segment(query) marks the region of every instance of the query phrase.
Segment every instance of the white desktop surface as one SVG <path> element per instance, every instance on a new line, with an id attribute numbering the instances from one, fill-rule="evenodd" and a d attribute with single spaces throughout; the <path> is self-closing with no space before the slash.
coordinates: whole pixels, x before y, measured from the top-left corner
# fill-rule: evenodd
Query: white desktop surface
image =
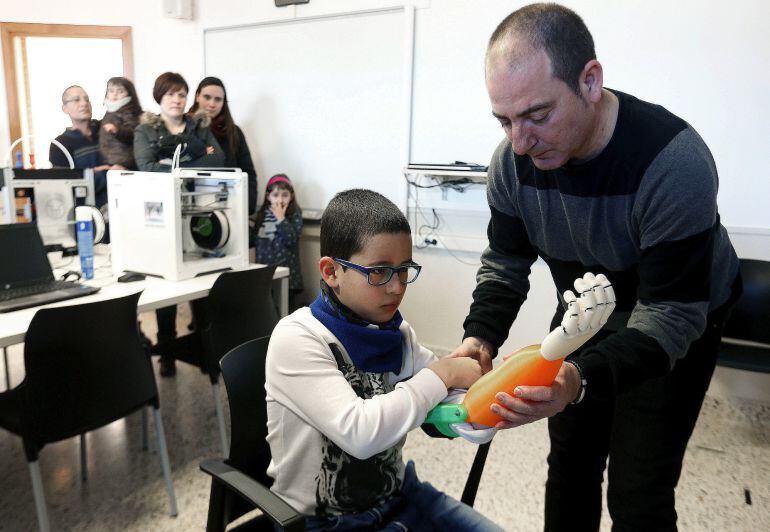
<path id="1" fill-rule="evenodd" d="M 80 304 L 116 298 L 142 291 L 138 304 L 138 312 L 144 312 L 206 297 L 215 281 L 221 272 L 212 273 L 186 280 L 174 282 L 148 276 L 145 280 L 125 283 L 117 282 L 117 276 L 113 275 L 106 258 L 97 254 L 95 258 L 95 277 L 86 284 L 102 288 L 99 292 L 86 296 L 6 313 L 0 313 L 0 348 L 23 342 L 28 328 L 37 309 Z M 281 316 L 286 316 L 288 308 L 288 284 L 289 268 L 277 266 L 273 280 L 280 281 L 281 287 L 278 304 Z M 61 268 L 54 264 L 54 274 L 57 279 L 67 270 L 79 270 L 79 259 L 76 257 Z M 262 264 L 250 264 L 247 269 L 262 268 Z"/>

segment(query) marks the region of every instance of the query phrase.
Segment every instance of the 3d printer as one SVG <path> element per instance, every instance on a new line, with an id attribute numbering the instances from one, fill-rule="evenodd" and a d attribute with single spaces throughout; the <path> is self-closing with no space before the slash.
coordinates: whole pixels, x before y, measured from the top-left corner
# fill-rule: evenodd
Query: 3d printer
<path id="1" fill-rule="evenodd" d="M 27 169 L 6 167 L 2 169 L 4 181 L 3 196 L 5 206 L 4 223 L 21 223 L 36 222 L 44 243 L 46 246 L 59 245 L 66 249 L 75 247 L 75 206 L 94 206 L 94 182 L 92 169 Z"/>
<path id="2" fill-rule="evenodd" d="M 239 169 L 202 169 L 174 168 L 171 173 L 123 171 L 109 171 L 107 175 L 113 272 L 134 271 L 176 281 L 219 270 L 242 268 L 248 265 L 247 175 Z"/>

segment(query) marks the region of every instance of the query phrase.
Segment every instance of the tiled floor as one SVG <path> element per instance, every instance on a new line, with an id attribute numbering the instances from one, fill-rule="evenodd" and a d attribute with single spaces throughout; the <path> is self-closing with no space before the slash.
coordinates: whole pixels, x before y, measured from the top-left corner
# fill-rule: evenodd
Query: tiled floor
<path id="1" fill-rule="evenodd" d="M 100 531 L 110 530 L 161 531 L 204 530 L 208 499 L 209 479 L 197 469 L 200 460 L 220 455 L 210 384 L 198 370 L 180 363 L 175 379 L 159 379 L 162 410 L 180 516 L 168 517 L 168 505 L 153 433 L 150 429 L 150 451 L 141 450 L 141 428 L 138 414 L 87 435 L 90 479 L 84 483 L 80 480 L 78 440 L 72 439 L 45 447 L 40 460 L 52 528 L 56 530 Z M 679 528 L 684 531 L 743 531 L 770 530 L 770 404 L 730 401 L 708 397 L 689 447 L 678 492 Z M 541 530 L 547 437 L 545 422 L 496 435 L 477 497 L 476 507 L 509 531 Z M 5 473 L 0 477 L 0 531 L 34 530 L 36 525 L 30 480 L 20 440 L 0 429 L 0 466 Z M 416 430 L 408 439 L 404 455 L 416 461 L 418 474 L 438 487 L 459 498 L 475 447 L 462 441 L 431 440 Z M 18 345 L 10 351 L 12 383 L 17 384 L 23 375 L 22 351 Z M 610 530 L 609 517 L 605 514 L 602 530 Z M 746 503 L 745 489 L 751 493 L 751 504 Z"/>

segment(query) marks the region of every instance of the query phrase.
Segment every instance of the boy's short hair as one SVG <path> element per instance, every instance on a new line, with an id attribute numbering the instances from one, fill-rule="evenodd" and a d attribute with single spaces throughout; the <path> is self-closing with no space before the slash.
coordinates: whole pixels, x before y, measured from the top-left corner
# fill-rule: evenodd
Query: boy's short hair
<path id="1" fill-rule="evenodd" d="M 411 233 L 411 228 L 405 216 L 394 203 L 379 193 L 364 189 L 351 189 L 336 194 L 325 209 L 321 220 L 320 237 L 320 249 L 321 255 L 347 260 L 353 255 L 363 249 L 368 239 L 380 233 Z"/>

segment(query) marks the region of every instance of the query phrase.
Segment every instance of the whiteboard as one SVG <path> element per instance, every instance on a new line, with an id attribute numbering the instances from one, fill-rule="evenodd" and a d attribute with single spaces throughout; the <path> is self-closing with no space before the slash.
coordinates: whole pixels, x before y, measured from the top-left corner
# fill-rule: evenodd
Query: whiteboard
<path id="1" fill-rule="evenodd" d="M 594 36 L 598 58 L 604 68 L 604 85 L 664 106 L 696 128 L 712 152 L 720 175 L 719 207 L 724 225 L 770 229 L 770 180 L 767 175 L 770 164 L 770 105 L 766 102 L 770 89 L 770 43 L 766 26 L 770 16 L 770 3 L 765 0 L 738 0 L 731 2 L 701 2 L 694 0 L 662 0 L 603 2 L 592 0 L 562 0 L 563 4 L 579 13 Z M 488 38 L 500 20 L 523 3 L 506 0 L 443 0 L 418 11 L 416 21 L 412 161 L 417 162 L 450 162 L 456 159 L 486 164 L 504 135 L 492 114 L 484 82 L 484 56 Z M 424 208 L 486 210 L 484 190 L 470 190 L 463 195 L 452 191 L 444 198 L 440 191 L 421 191 L 421 203 Z"/>
<path id="2" fill-rule="evenodd" d="M 294 182 L 298 202 L 305 208 L 322 209 L 337 191 L 363 186 L 378 191 L 399 205 L 403 202 L 403 176 L 405 136 L 404 44 L 405 24 L 403 8 L 337 16 L 288 20 L 227 28 L 207 29 L 204 33 L 205 74 L 221 78 L 227 89 L 231 112 L 247 138 L 259 177 L 260 203 L 267 178 L 277 173 L 286 173 Z"/>

